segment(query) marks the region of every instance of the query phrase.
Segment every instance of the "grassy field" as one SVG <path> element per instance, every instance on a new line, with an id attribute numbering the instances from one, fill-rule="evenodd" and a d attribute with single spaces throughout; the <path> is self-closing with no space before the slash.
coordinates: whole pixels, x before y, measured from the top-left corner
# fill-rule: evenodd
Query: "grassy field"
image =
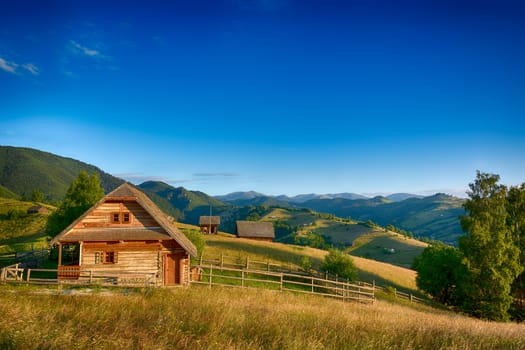
<path id="1" fill-rule="evenodd" d="M 197 287 L 138 291 L 100 291 L 90 294 L 69 290 L 67 295 L 35 288 L 2 286 L 0 290 L 0 312 L 6 321 L 0 323 L 0 348 L 5 349 L 248 349 L 523 349 L 525 345 L 525 325 L 489 323 L 435 310 L 416 310 L 379 301 L 372 305 L 345 303 L 335 300 L 263 290 Z"/>
<path id="2" fill-rule="evenodd" d="M 416 256 L 420 255 L 428 244 L 401 235 L 393 232 L 377 231 L 372 231 L 361 236 L 354 241 L 354 245 L 347 250 L 352 256 L 358 256 L 409 268 Z"/>

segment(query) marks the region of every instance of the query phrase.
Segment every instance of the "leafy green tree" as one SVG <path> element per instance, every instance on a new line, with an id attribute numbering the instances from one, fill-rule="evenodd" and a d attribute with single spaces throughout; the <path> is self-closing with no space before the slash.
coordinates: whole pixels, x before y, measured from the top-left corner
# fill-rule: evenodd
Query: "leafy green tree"
<path id="1" fill-rule="evenodd" d="M 36 189 L 34 189 L 32 193 L 31 200 L 34 202 L 43 202 L 43 201 L 45 197 L 44 193 Z"/>
<path id="2" fill-rule="evenodd" d="M 518 187 L 511 187 L 508 192 L 507 199 L 507 214 L 508 212 L 507 224 L 512 235 L 514 241 L 520 252 L 518 263 L 522 269 L 525 262 L 525 183 Z M 525 272 L 522 272 L 516 279 L 512 286 L 512 296 L 514 297 L 514 301 L 511 312 L 513 318 L 519 321 L 523 321 L 525 318 L 525 307 L 524 303 L 525 299 Z"/>
<path id="3" fill-rule="evenodd" d="M 357 276 L 357 271 L 354 263 L 352 258 L 347 254 L 339 250 L 335 249 L 329 249 L 329 253 L 325 257 L 322 266 L 322 270 L 327 271 L 340 277 L 345 278 L 349 280 L 355 280 Z"/>
<path id="4" fill-rule="evenodd" d="M 464 310 L 478 317 L 494 320 L 508 320 L 508 311 L 512 302 L 511 291 L 511 285 L 521 272 L 519 261 L 519 250 L 513 239 L 512 234 L 507 225 L 507 217 L 506 202 L 507 188 L 503 185 L 498 184 L 499 176 L 494 174 L 480 173 L 478 170 L 476 180 L 470 184 L 469 198 L 464 205 L 467 215 L 460 217 L 462 228 L 466 235 L 459 239 L 459 247 L 465 257 L 465 261 L 468 271 L 463 282 L 467 285 L 465 299 L 462 306 Z"/>
<path id="5" fill-rule="evenodd" d="M 96 173 L 89 175 L 85 171 L 81 171 L 68 189 L 64 200 L 57 211 L 50 215 L 46 227 L 46 232 L 51 235 L 55 235 L 64 229 L 81 215 L 88 209 L 100 200 L 104 195 L 104 191 L 101 185 L 99 177 Z"/>
<path id="6" fill-rule="evenodd" d="M 444 244 L 430 245 L 415 259 L 412 267 L 417 271 L 416 281 L 418 288 L 430 294 L 436 300 L 444 304 L 451 305 L 458 305 L 462 299 L 462 293 L 461 282 L 467 268 L 462 264 L 463 255 L 459 249 Z"/>

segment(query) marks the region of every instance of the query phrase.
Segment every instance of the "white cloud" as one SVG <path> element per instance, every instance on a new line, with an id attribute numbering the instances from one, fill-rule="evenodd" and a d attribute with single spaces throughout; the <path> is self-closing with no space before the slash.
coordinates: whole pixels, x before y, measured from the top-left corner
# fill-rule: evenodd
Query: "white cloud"
<path id="1" fill-rule="evenodd" d="M 16 63 L 10 62 L 7 61 L 0 57 L 0 68 L 4 70 L 5 71 L 15 74 L 16 74 L 16 69 L 18 65 Z"/>
<path id="2" fill-rule="evenodd" d="M 0 57 L 0 69 L 13 74 L 20 74 L 20 68 L 32 74 L 33 75 L 39 75 L 39 68 L 33 64 L 30 63 L 26 64 L 22 64 L 22 65 L 17 63 L 8 61 Z"/>
<path id="3" fill-rule="evenodd" d="M 22 67 L 34 75 L 39 75 L 39 69 L 33 64 L 24 64 Z"/>
<path id="4" fill-rule="evenodd" d="M 80 45 L 80 44 L 73 40 L 70 40 L 69 42 L 74 51 L 82 54 L 89 57 L 100 58 L 104 58 L 106 57 L 97 50 L 88 48 L 88 47 Z"/>

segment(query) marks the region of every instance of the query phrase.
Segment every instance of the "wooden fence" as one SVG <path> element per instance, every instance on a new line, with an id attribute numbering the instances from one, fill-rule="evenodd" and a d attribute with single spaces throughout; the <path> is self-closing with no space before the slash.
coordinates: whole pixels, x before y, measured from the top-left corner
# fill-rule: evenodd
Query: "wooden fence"
<path id="1" fill-rule="evenodd" d="M 320 280 L 327 281 L 331 281 L 335 283 L 345 283 L 353 285 L 357 285 L 362 288 L 373 288 L 388 293 L 392 293 L 395 298 L 403 299 L 415 303 L 428 305 L 429 301 L 415 296 L 411 293 L 400 291 L 393 287 L 376 285 L 374 280 L 370 283 L 359 281 L 351 282 L 336 275 L 325 272 L 316 271 L 312 269 L 308 273 L 299 267 L 290 263 L 286 264 L 280 264 L 269 261 L 262 261 L 255 260 L 248 257 L 240 257 L 228 256 L 223 254 L 217 255 L 209 254 L 205 256 L 202 254 L 200 260 L 200 266 L 208 269 L 211 264 L 216 271 L 217 268 L 221 269 L 230 268 L 242 270 L 263 271 L 281 273 L 291 273 L 295 275 L 307 276 L 307 278 L 314 277 Z"/>
<path id="2" fill-rule="evenodd" d="M 38 249 L 29 251 L 22 251 L 10 253 L 2 254 L 0 256 L 0 266 L 8 265 L 14 263 L 14 262 L 30 266 L 36 267 L 49 258 L 50 250 L 51 249 L 45 248 Z"/>
<path id="3" fill-rule="evenodd" d="M 157 279 L 155 273 L 125 272 L 105 271 L 81 270 L 75 267 L 71 269 L 68 265 L 66 268 L 54 269 L 22 268 L 19 263 L 1 269 L 0 274 L 0 282 L 4 284 L 7 283 L 32 284 L 55 285 L 82 285 L 140 287 L 157 286 Z"/>
<path id="4" fill-rule="evenodd" d="M 340 281 L 339 282 L 315 277 L 289 273 L 265 271 L 259 270 L 240 269 L 225 267 L 215 267 L 211 264 L 207 266 L 193 266 L 193 270 L 191 283 L 212 286 L 224 286 L 246 288 L 261 288 L 331 297 L 347 301 L 351 300 L 366 303 L 373 303 L 375 299 L 374 290 L 374 286 L 365 286 L 357 284 Z"/>

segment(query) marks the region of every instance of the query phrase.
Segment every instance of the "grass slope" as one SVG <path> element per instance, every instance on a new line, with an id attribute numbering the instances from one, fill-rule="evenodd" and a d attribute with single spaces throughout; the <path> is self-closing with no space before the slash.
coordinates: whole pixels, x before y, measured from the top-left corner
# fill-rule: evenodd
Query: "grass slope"
<path id="1" fill-rule="evenodd" d="M 522 349 L 525 345 L 525 329 L 523 325 L 490 323 L 429 309 L 416 310 L 379 301 L 372 305 L 362 305 L 315 297 L 261 290 L 198 287 L 154 290 L 141 293 L 102 292 L 93 294 L 46 295 L 44 290 L 21 287 L 0 287 L 0 312 L 8 322 L 0 322 L 0 349 L 69 349 L 323 349 Z"/>
<path id="2" fill-rule="evenodd" d="M 0 254 L 4 253 L 8 253 L 16 251 L 25 251 L 33 248 L 37 249 L 43 247 L 47 247 L 47 237 L 44 232 L 48 214 L 26 214 L 27 209 L 39 203 L 20 201 L 14 199 L 0 198 Z M 53 206 L 45 205 L 51 210 L 55 209 Z"/>
<path id="3" fill-rule="evenodd" d="M 374 230 L 358 237 L 354 242 L 354 245 L 346 250 L 352 255 L 371 259 L 403 267 L 410 268 L 415 257 L 421 254 L 428 244 L 417 240 L 408 238 L 399 234 L 389 231 L 382 231 Z"/>
<path id="4" fill-rule="evenodd" d="M 309 258 L 312 263 L 313 268 L 320 270 L 324 257 L 328 251 L 313 248 L 272 242 L 267 242 L 236 238 L 230 236 L 214 235 L 205 236 L 206 244 L 204 255 L 218 255 L 222 254 L 243 259 L 247 257 L 254 260 L 263 261 L 269 261 L 272 263 L 282 264 L 286 266 L 290 265 L 298 269 L 301 265 L 301 260 L 305 257 Z M 370 283 L 374 281 L 378 284 L 395 287 L 409 293 L 419 293 L 415 283 L 415 271 L 397 266 L 368 259 L 358 257 L 354 257 L 354 261 L 358 271 L 358 279 Z"/>

